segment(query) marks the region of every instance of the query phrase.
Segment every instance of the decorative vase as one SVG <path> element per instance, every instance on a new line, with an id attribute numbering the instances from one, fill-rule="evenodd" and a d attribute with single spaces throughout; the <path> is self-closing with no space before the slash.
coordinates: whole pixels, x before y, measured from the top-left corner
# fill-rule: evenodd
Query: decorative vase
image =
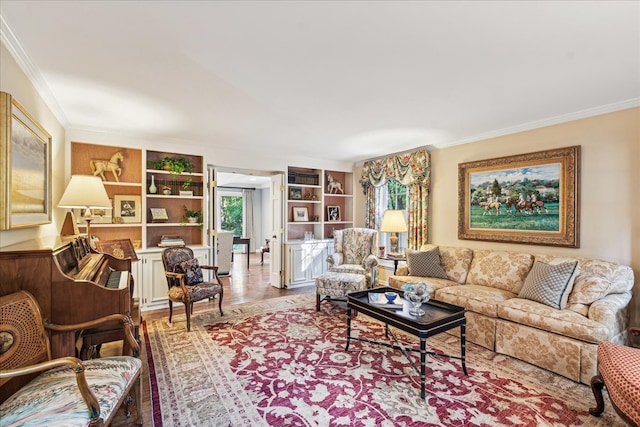
<path id="1" fill-rule="evenodd" d="M 430 294 L 434 290 L 422 282 L 415 284 L 407 282 L 401 288 L 404 292 L 404 297 L 410 302 L 412 306 L 409 310 L 409 314 L 419 317 L 425 314 L 425 311 L 421 309 L 422 304 L 430 299 Z"/>
<path id="2" fill-rule="evenodd" d="M 148 189 L 149 193 L 152 194 L 156 194 L 157 192 L 157 188 L 155 184 L 154 177 L 152 174 L 151 179 L 151 183 Z"/>
<path id="3" fill-rule="evenodd" d="M 418 291 L 405 291 L 405 297 L 409 300 L 412 305 L 409 311 L 410 314 L 419 317 L 425 314 L 425 311 L 421 309 L 423 302 L 429 301 L 429 294 L 425 292 L 421 293 L 420 295 Z"/>
<path id="4" fill-rule="evenodd" d="M 187 217 L 187 222 L 190 223 L 195 223 L 197 222 L 197 218 L 195 217 Z"/>
<path id="5" fill-rule="evenodd" d="M 163 190 L 163 194 L 166 195 L 171 195 L 171 188 L 169 187 L 165 187 Z"/>

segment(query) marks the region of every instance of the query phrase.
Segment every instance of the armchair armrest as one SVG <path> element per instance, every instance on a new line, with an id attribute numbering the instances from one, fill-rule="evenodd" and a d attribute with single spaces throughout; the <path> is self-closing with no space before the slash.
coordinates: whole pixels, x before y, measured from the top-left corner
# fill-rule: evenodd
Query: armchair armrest
<path id="1" fill-rule="evenodd" d="M 184 277 L 186 275 L 182 273 L 177 273 L 169 272 L 165 271 L 165 276 L 171 280 L 172 286 L 180 285 L 184 296 L 184 303 L 187 304 L 190 302 L 190 294 L 187 289 Z"/>
<path id="2" fill-rule="evenodd" d="M 75 324 L 61 325 L 54 324 L 48 321 L 44 321 L 45 328 L 51 330 L 59 332 L 70 332 L 85 329 L 89 329 L 108 324 L 117 322 L 121 324 L 123 328 L 123 333 L 124 335 L 122 355 L 131 354 L 136 357 L 138 357 L 140 350 L 140 346 L 134 335 L 134 325 L 130 316 L 121 314 L 114 314 L 90 321 Z"/>
<path id="3" fill-rule="evenodd" d="M 328 263 L 330 267 L 336 266 L 342 264 L 342 254 L 340 253 L 329 254 L 326 260 Z"/>
<path id="4" fill-rule="evenodd" d="M 10 378 L 48 370 L 62 366 L 68 366 L 74 371 L 78 388 L 84 401 L 87 406 L 88 411 L 92 419 L 99 417 L 100 413 L 99 403 L 96 397 L 89 387 L 84 374 L 85 369 L 81 360 L 73 357 L 63 357 L 36 364 L 8 370 L 0 370 L 0 378 Z"/>
<path id="5" fill-rule="evenodd" d="M 364 268 L 367 269 L 372 269 L 376 267 L 378 263 L 377 257 L 374 255 L 370 254 L 364 259 L 363 264 Z"/>

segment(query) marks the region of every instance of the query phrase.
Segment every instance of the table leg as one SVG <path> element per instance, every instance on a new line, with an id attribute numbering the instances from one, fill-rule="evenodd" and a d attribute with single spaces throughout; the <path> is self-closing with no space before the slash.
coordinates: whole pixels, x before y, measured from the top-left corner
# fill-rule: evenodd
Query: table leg
<path id="1" fill-rule="evenodd" d="M 349 348 L 350 342 L 351 320 L 351 317 L 352 311 L 351 307 L 348 307 L 347 310 L 347 341 L 345 350 L 346 352 Z"/>
<path id="2" fill-rule="evenodd" d="M 461 360 L 463 371 L 467 376 L 468 374 L 466 367 L 465 354 L 466 356 L 466 325 L 462 323 L 461 328 L 461 334 L 460 338 L 461 344 Z"/>
<path id="3" fill-rule="evenodd" d="M 426 339 L 422 338 L 420 340 L 420 370 L 421 392 L 421 397 L 424 401 L 426 398 L 425 386 L 426 378 Z"/>

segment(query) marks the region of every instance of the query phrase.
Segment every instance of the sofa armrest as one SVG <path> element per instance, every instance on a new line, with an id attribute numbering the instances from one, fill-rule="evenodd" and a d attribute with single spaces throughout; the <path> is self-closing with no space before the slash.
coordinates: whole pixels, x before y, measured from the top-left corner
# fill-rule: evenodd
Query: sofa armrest
<path id="1" fill-rule="evenodd" d="M 628 321 L 628 316 L 627 307 L 631 299 L 631 293 L 623 293 L 621 294 L 610 294 L 592 303 L 589 309 L 588 318 L 604 325 L 608 327 L 612 336 L 619 334 L 626 330 Z"/>
<path id="2" fill-rule="evenodd" d="M 403 265 L 398 265 L 395 275 L 402 276 L 408 276 L 409 274 L 409 270 L 407 265 L 405 264 L 401 264 Z"/>
<path id="3" fill-rule="evenodd" d="M 342 254 L 340 253 L 329 254 L 326 260 L 328 263 L 330 268 L 331 267 L 343 264 L 342 263 Z"/>

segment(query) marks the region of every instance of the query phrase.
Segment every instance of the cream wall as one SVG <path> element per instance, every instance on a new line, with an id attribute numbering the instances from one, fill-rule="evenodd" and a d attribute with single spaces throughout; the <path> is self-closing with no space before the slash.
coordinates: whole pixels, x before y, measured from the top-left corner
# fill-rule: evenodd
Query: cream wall
<path id="1" fill-rule="evenodd" d="M 430 243 L 475 248 L 491 248 L 504 250 L 579 256 L 603 259 L 631 266 L 635 274 L 634 297 L 631 304 L 632 324 L 640 326 L 640 107 L 616 112 L 444 149 L 431 151 L 431 189 L 429 229 Z M 459 240 L 457 236 L 458 200 L 458 163 L 519 154 L 574 145 L 581 145 L 580 208 L 580 248 L 576 249 L 526 245 Z M 364 223 L 364 196 L 358 190 L 356 202 L 359 225 Z M 355 173 L 360 175 L 360 166 Z"/>
<path id="2" fill-rule="evenodd" d="M 55 225 L 62 222 L 64 213 L 59 209 L 55 209 L 55 203 L 61 198 L 65 183 L 64 162 L 64 152 L 65 130 L 39 95 L 27 77 L 18 66 L 14 59 L 4 45 L 0 43 L 0 91 L 10 93 L 47 131 L 52 137 L 52 189 L 53 211 L 52 224 L 47 225 L 0 232 L 0 247 L 38 237 L 57 234 L 59 227 Z"/>

